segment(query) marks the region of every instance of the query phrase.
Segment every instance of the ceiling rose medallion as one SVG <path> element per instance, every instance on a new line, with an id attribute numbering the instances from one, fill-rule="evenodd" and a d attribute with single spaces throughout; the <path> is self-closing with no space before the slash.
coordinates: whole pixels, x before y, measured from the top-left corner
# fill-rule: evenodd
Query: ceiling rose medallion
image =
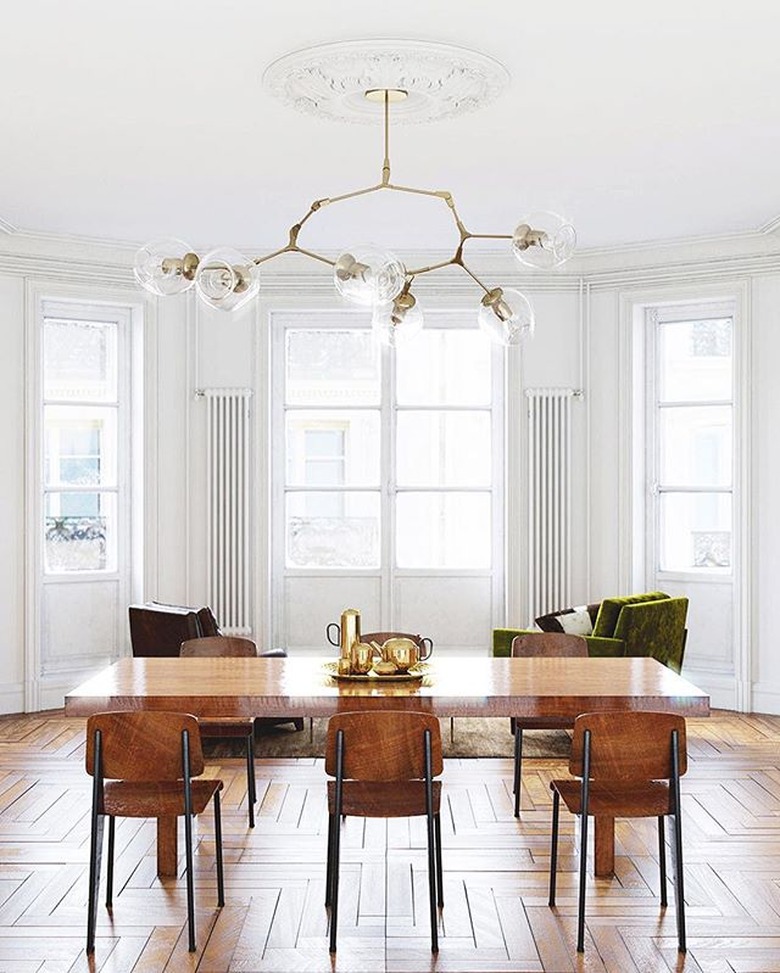
<path id="1" fill-rule="evenodd" d="M 424 317 L 412 289 L 415 278 L 451 266 L 459 266 L 483 292 L 478 317 L 480 327 L 492 340 L 505 345 L 517 345 L 534 332 L 534 311 L 528 299 L 517 290 L 486 285 L 466 266 L 464 250 L 471 240 L 507 240 L 520 263 L 543 269 L 553 269 L 570 257 L 577 239 L 572 224 L 555 213 L 538 213 L 522 218 L 512 233 L 474 233 L 468 230 L 457 210 L 451 192 L 399 184 L 392 180 L 389 145 L 390 119 L 413 122 L 450 118 L 478 108 L 491 100 L 508 84 L 509 74 L 500 63 L 485 55 L 452 46 L 414 41 L 376 40 L 324 45 L 284 56 L 268 66 L 262 79 L 268 91 L 302 112 L 326 118 L 355 122 L 384 122 L 384 154 L 379 181 L 343 194 L 314 200 L 303 217 L 290 227 L 287 244 L 266 255 L 250 258 L 228 248 L 219 248 L 201 257 L 182 241 L 165 239 L 140 248 L 133 271 L 143 287 L 158 295 L 176 294 L 194 286 L 200 298 L 211 307 L 233 311 L 248 302 L 259 290 L 259 266 L 283 253 L 297 253 L 331 266 L 336 290 L 347 302 L 372 308 L 374 333 L 381 342 L 390 346 L 420 331 Z M 301 246 L 299 239 L 305 224 L 327 205 L 382 191 L 428 197 L 447 207 L 458 233 L 458 245 L 450 258 L 426 266 L 408 267 L 395 254 L 371 245 L 350 248 L 334 260 Z"/>

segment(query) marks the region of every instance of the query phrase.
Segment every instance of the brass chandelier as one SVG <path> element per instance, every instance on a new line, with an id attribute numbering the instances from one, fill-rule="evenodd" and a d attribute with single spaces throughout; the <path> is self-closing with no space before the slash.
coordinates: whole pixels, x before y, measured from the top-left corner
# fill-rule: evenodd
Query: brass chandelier
<path id="1" fill-rule="evenodd" d="M 380 342 L 392 346 L 418 332 L 424 323 L 420 306 L 411 289 L 417 278 L 450 266 L 458 266 L 484 291 L 478 311 L 479 326 L 495 342 L 508 346 L 517 345 L 534 332 L 534 311 L 527 297 L 515 289 L 486 285 L 464 262 L 464 248 L 469 240 L 511 240 L 512 251 L 520 263 L 538 269 L 554 269 L 570 257 L 577 241 L 573 224 L 557 214 L 542 211 L 521 220 L 512 234 L 471 233 L 460 218 L 451 192 L 418 188 L 392 183 L 389 147 L 390 105 L 405 100 L 408 92 L 398 88 L 378 88 L 365 91 L 365 98 L 383 105 L 384 129 L 384 156 L 379 183 L 343 194 L 314 200 L 304 217 L 290 228 L 286 245 L 263 256 L 249 258 L 230 248 L 220 247 L 201 257 L 182 241 L 173 239 L 157 240 L 138 249 L 133 267 L 136 278 L 147 291 L 159 296 L 181 293 L 194 286 L 199 297 L 210 307 L 229 312 L 246 305 L 259 291 L 261 265 L 285 253 L 298 253 L 332 267 L 336 291 L 351 304 L 373 308 L 373 330 Z M 301 246 L 298 239 L 305 224 L 326 206 L 382 191 L 419 195 L 442 200 L 448 208 L 460 236 L 454 253 L 447 259 L 424 266 L 408 268 L 393 252 L 371 245 L 353 248 L 334 259 Z"/>

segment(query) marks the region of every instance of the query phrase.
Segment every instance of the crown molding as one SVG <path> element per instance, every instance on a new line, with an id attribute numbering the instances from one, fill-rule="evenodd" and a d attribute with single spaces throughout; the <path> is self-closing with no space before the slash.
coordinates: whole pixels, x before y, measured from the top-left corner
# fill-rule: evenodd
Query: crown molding
<path id="1" fill-rule="evenodd" d="M 18 228 L 13 224 L 7 221 L 0 217 L 0 233 L 2 233 L 10 235 L 18 233 Z"/>

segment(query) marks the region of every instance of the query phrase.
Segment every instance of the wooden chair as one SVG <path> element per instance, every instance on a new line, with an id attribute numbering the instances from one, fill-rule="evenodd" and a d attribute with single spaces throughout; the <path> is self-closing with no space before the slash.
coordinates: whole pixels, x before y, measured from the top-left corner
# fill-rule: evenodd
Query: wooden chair
<path id="1" fill-rule="evenodd" d="M 512 642 L 511 657 L 587 657 L 588 653 L 587 644 L 584 637 L 562 633 L 550 633 L 538 632 L 515 637 Z M 511 721 L 511 731 L 514 735 L 514 776 L 513 780 L 514 814 L 516 818 L 520 815 L 523 729 L 570 729 L 573 725 L 573 718 L 554 719 L 550 718 L 514 717 Z"/>
<path id="2" fill-rule="evenodd" d="M 330 952 L 336 952 L 340 846 L 340 823 L 343 816 L 352 815 L 367 817 L 398 817 L 427 815 L 427 831 L 429 898 L 432 952 L 438 952 L 437 906 L 443 906 L 440 806 L 441 800 L 441 782 L 432 780 L 443 772 L 440 726 L 436 717 L 424 713 L 385 711 L 345 713 L 332 717 L 328 724 L 325 761 L 325 772 L 336 779 L 328 782 L 328 806 L 329 816 L 326 891 L 326 905 L 331 908 Z"/>
<path id="3" fill-rule="evenodd" d="M 249 827 L 253 828 L 255 824 L 254 808 L 257 799 L 256 790 L 254 744 L 254 719 L 199 719 L 200 734 L 203 739 L 244 739 L 245 749 L 247 780 L 247 796 Z M 241 637 L 214 636 L 186 640 L 180 644 L 180 657 L 257 657 L 257 645 L 250 639 Z"/>
<path id="4" fill-rule="evenodd" d="M 575 720 L 569 771 L 580 780 L 552 780 L 550 786 L 553 792 L 553 812 L 549 906 L 555 906 L 559 806 L 561 797 L 570 812 L 581 817 L 577 948 L 578 952 L 584 952 L 584 917 L 588 816 L 623 817 L 657 817 L 658 827 L 661 906 L 667 906 L 664 818 L 670 815 L 674 820 L 672 848 L 675 865 L 675 889 L 678 951 L 686 952 L 680 794 L 680 778 L 687 770 L 685 718 L 674 714 L 645 712 L 583 714 Z"/>
<path id="5" fill-rule="evenodd" d="M 88 917 L 86 953 L 94 953 L 104 820 L 109 818 L 106 908 L 112 910 L 115 817 L 170 817 L 183 815 L 185 819 L 186 870 L 189 950 L 195 952 L 192 816 L 203 812 L 213 796 L 214 805 L 218 906 L 224 906 L 224 889 L 220 802 L 221 779 L 195 779 L 203 772 L 204 766 L 198 723 L 194 716 L 176 713 L 139 711 L 99 713 L 90 717 L 87 723 L 86 770 L 93 778 L 90 850 Z"/>

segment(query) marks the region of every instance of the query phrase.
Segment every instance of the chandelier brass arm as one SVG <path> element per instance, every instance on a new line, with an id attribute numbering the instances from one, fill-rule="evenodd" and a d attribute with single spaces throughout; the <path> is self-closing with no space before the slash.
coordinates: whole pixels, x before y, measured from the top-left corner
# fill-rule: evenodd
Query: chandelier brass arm
<path id="1" fill-rule="evenodd" d="M 374 325 L 386 343 L 394 344 L 402 326 L 408 332 L 423 326 L 421 313 L 410 287 L 417 278 L 449 266 L 458 266 L 484 291 L 479 314 L 480 324 L 494 339 L 504 344 L 515 344 L 533 331 L 533 308 L 525 296 L 516 291 L 486 285 L 464 262 L 464 245 L 471 240 L 511 240 L 516 258 L 532 266 L 553 267 L 567 259 L 574 247 L 576 237 L 572 225 L 554 214 L 539 214 L 539 222 L 530 217 L 519 224 L 513 234 L 479 233 L 469 232 L 458 213 L 452 194 L 445 190 L 433 190 L 392 183 L 389 138 L 389 109 L 391 102 L 403 100 L 408 93 L 400 89 L 376 89 L 365 93 L 368 99 L 383 102 L 384 128 L 384 150 L 380 182 L 332 197 L 319 198 L 312 203 L 304 216 L 289 228 L 287 244 L 267 254 L 249 259 L 228 248 L 215 250 L 201 258 L 179 241 L 164 241 L 141 248 L 136 256 L 135 275 L 141 284 L 158 295 L 177 293 L 195 284 L 200 297 L 212 307 L 231 311 L 241 306 L 258 291 L 258 267 L 286 253 L 297 253 L 333 268 L 336 288 L 348 302 L 374 307 Z M 442 199 L 450 212 L 458 234 L 458 243 L 450 258 L 415 268 L 406 268 L 395 255 L 370 246 L 342 253 L 336 260 L 299 245 L 299 236 L 306 223 L 326 206 L 383 191 Z"/>

